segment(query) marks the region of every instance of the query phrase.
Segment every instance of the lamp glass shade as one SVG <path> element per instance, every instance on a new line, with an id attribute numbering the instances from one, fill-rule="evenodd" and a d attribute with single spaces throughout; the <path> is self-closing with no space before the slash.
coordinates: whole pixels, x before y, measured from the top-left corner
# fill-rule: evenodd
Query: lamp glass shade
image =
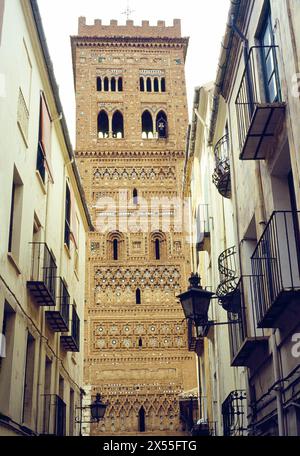
<path id="1" fill-rule="evenodd" d="M 203 289 L 197 288 L 192 288 L 178 296 L 180 300 L 186 319 L 192 319 L 196 324 L 207 321 L 208 317 L 208 312 L 210 303 L 213 293 L 207 291 Z"/>

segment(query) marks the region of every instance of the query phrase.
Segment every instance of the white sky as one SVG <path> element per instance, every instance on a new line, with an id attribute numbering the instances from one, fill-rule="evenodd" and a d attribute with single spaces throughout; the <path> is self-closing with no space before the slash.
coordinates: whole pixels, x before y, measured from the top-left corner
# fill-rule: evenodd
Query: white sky
<path id="1" fill-rule="evenodd" d="M 191 37 L 186 64 L 186 73 L 189 109 L 190 116 L 195 87 L 206 83 L 215 80 L 217 65 L 229 7 L 229 0 L 130 0 L 130 8 L 134 11 L 129 18 L 139 25 L 142 20 L 149 20 L 151 25 L 155 25 L 158 20 L 165 20 L 167 25 L 172 25 L 174 17 L 182 20 L 182 35 Z M 73 145 L 75 144 L 75 105 L 70 42 L 69 36 L 77 34 L 79 16 L 86 16 L 88 23 L 93 23 L 93 19 L 102 19 L 104 24 L 109 24 L 110 19 L 115 19 L 124 24 L 127 16 L 121 14 L 127 7 L 127 0 L 38 0 L 51 57 L 53 61 L 55 74 L 60 88 L 60 94 Z"/>

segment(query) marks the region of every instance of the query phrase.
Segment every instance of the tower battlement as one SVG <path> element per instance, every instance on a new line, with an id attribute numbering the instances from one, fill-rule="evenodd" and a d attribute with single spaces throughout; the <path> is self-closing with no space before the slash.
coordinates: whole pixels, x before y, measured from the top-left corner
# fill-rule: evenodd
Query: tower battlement
<path id="1" fill-rule="evenodd" d="M 141 25 L 137 25 L 131 20 L 127 20 L 125 25 L 120 25 L 117 20 L 111 20 L 109 25 L 102 24 L 102 20 L 98 19 L 94 20 L 94 24 L 90 25 L 86 23 L 86 17 L 79 17 L 78 32 L 79 36 L 96 37 L 94 36 L 117 37 L 122 36 L 131 37 L 176 38 L 181 38 L 181 19 L 173 19 L 173 26 L 166 26 L 165 21 L 157 21 L 157 25 L 150 25 L 149 21 L 143 20 Z"/>

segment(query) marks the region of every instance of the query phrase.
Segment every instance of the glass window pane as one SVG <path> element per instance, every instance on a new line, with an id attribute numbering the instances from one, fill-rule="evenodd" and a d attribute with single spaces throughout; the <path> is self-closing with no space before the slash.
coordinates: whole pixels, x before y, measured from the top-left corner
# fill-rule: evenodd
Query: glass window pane
<path id="1" fill-rule="evenodd" d="M 274 102 L 278 100 L 278 90 L 276 78 L 275 73 L 268 84 L 268 102 Z"/>
<path id="2" fill-rule="evenodd" d="M 274 71 L 275 68 L 274 55 L 272 51 L 269 55 L 269 56 L 266 61 L 266 79 L 269 80 L 271 76 Z"/>

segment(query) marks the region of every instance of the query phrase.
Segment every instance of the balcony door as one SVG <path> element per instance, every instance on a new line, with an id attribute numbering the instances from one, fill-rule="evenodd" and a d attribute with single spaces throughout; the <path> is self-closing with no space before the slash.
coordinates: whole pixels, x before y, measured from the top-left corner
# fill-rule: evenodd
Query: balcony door
<path id="1" fill-rule="evenodd" d="M 293 215 L 293 222 L 295 234 L 296 251 L 297 255 L 298 264 L 298 268 L 299 278 L 300 276 L 300 233 L 299 214 L 297 206 L 296 196 L 293 175 L 292 171 L 291 170 L 288 176 L 289 194 L 290 197 L 291 207 Z"/>
<path id="2" fill-rule="evenodd" d="M 269 12 L 266 18 L 262 31 L 260 38 L 262 61 L 262 66 L 264 77 L 265 87 L 266 103 L 273 103 L 280 102 L 281 98 L 279 76 L 277 59 L 276 54 L 275 39 L 272 27 L 271 14 Z"/>

